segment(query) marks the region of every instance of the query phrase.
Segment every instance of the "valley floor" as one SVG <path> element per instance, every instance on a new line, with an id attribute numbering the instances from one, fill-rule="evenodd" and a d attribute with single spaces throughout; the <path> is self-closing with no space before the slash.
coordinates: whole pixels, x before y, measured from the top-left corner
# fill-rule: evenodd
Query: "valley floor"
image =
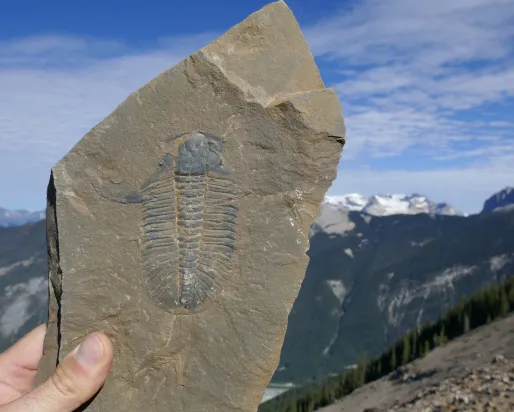
<path id="1" fill-rule="evenodd" d="M 363 411 L 375 412 L 396 411 L 445 411 L 449 410 L 462 411 L 514 411 L 514 314 L 508 317 L 477 329 L 443 346 L 437 348 L 425 356 L 399 369 L 392 374 L 362 387 L 335 404 L 319 409 L 324 412 Z"/>

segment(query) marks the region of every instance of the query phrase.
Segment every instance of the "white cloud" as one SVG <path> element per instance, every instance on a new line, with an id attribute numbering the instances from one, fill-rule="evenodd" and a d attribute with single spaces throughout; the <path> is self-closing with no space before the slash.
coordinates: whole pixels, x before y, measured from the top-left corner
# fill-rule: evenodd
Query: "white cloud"
<path id="1" fill-rule="evenodd" d="M 514 29 L 511 24 L 514 7 L 511 0 L 440 0 L 430 2 L 406 0 L 364 0 L 353 3 L 354 7 L 349 11 L 344 9 L 339 15 L 317 23 L 306 31 L 315 53 L 319 55 L 324 54 L 344 58 L 351 63 L 365 63 L 410 62 L 412 55 L 418 55 L 414 64 L 418 64 L 420 69 L 429 70 L 436 68 L 449 61 L 457 62 L 485 58 L 495 58 L 504 57 L 512 51 L 508 40 L 514 33 Z M 428 67 L 419 64 L 428 63 Z"/>
<path id="2" fill-rule="evenodd" d="M 55 155 L 67 150 L 86 132 L 109 113 L 132 92 L 161 72 L 177 63 L 188 55 L 208 42 L 208 36 L 193 36 L 193 38 L 178 37 L 175 42 L 168 38 L 165 43 L 176 44 L 175 48 L 161 49 L 139 54 L 135 53 L 101 59 L 92 59 L 108 42 L 95 41 L 91 44 L 86 43 L 81 39 L 54 37 L 50 38 L 17 40 L 6 49 L 25 55 L 28 59 L 45 53 L 70 56 L 68 52 L 80 52 L 84 62 L 77 67 L 25 68 L 1 68 L 2 59 L 0 57 L 0 87 L 3 97 L 0 101 L 0 143 L 2 153 L 36 151 L 44 156 L 38 159 L 43 162 L 56 160 Z"/>
<path id="3" fill-rule="evenodd" d="M 514 3 L 510 0 L 438 0 L 429 2 L 406 0 L 364 0 L 353 3 L 353 8 L 315 24 L 305 31 L 314 52 L 321 60 L 326 59 L 341 74 L 342 80 L 332 83 L 341 97 L 348 126 L 348 141 L 347 156 L 358 158 L 364 154 L 374 157 L 398 155 L 413 147 L 424 148 L 430 157 L 439 150 L 448 155 L 457 156 L 461 149 L 457 142 L 473 141 L 475 146 L 494 145 L 501 147 L 513 144 L 514 136 L 511 130 L 498 131 L 484 126 L 477 128 L 476 122 L 463 119 L 467 109 L 479 110 L 492 102 L 506 102 L 511 108 L 495 114 L 501 118 L 495 120 L 498 125 L 506 125 L 511 119 L 513 103 L 506 100 L 514 94 Z"/>
<path id="4" fill-rule="evenodd" d="M 117 41 L 102 40 L 91 38 L 68 37 L 52 35 L 44 35 L 40 36 L 18 38 L 7 41 L 0 42 L 0 66 L 14 66 L 18 68 L 24 65 L 29 67 L 49 65 L 50 66 L 57 65 L 61 67 L 65 65 L 73 65 L 82 64 L 95 58 L 95 57 L 106 56 L 112 57 L 113 55 L 128 51 L 127 47 Z"/>
<path id="5" fill-rule="evenodd" d="M 494 127 L 514 127 L 514 122 L 502 121 L 493 121 L 489 123 L 489 126 Z"/>
<path id="6" fill-rule="evenodd" d="M 44 208 L 45 190 L 51 166 L 71 148 L 85 133 L 106 116 L 132 92 L 160 73 L 211 41 L 217 36 L 213 32 L 189 36 L 181 36 L 159 40 L 160 48 L 148 51 L 137 52 L 115 42 L 51 36 L 22 39 L 0 44 L 0 88 L 2 95 L 0 102 L 0 175 L 5 177 L 0 180 L 1 205 L 8 208 Z"/>

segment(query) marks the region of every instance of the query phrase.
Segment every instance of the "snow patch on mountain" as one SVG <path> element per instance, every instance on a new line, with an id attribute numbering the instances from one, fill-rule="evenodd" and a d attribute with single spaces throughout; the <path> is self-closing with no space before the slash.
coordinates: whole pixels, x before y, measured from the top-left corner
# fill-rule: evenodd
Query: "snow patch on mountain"
<path id="1" fill-rule="evenodd" d="M 17 332 L 31 318 L 35 316 L 40 317 L 43 312 L 42 309 L 46 305 L 47 293 L 47 281 L 45 277 L 37 277 L 29 280 L 25 283 L 21 283 L 5 287 L 4 294 L 0 299 L 0 307 L 2 307 L 2 313 L 0 316 L 0 338 L 5 339 L 9 338 Z"/>
<path id="2" fill-rule="evenodd" d="M 386 312 L 389 324 L 395 327 L 399 326 L 403 320 L 406 308 L 416 299 L 421 299 L 422 303 L 419 310 L 422 311 L 424 307 L 424 302 L 433 294 L 443 294 L 455 288 L 455 282 L 463 277 L 472 275 L 478 270 L 478 266 L 465 266 L 457 265 L 446 269 L 441 272 L 429 277 L 430 281 L 415 285 L 410 285 L 407 281 L 401 282 L 400 286 L 395 292 L 391 293 L 388 284 L 383 284 L 380 286 L 378 299 L 377 303 L 381 310 Z M 422 318 L 422 314 L 418 313 L 418 327 Z"/>
<path id="3" fill-rule="evenodd" d="M 342 211 L 356 211 L 365 213 L 375 216 L 381 216 L 401 214 L 415 214 L 424 213 L 434 215 L 462 215 L 462 213 L 456 210 L 447 203 L 434 203 L 425 196 L 416 193 L 408 195 L 402 194 L 397 194 L 375 195 L 368 197 L 354 193 L 341 196 L 326 196 L 322 204 L 326 209 L 330 207 Z"/>
<path id="4" fill-rule="evenodd" d="M 335 207 L 340 210 L 351 211 L 362 211 L 368 202 L 368 198 L 364 197 L 362 194 L 348 194 L 340 196 L 332 196 L 326 195 L 322 205 L 330 205 Z"/>
<path id="5" fill-rule="evenodd" d="M 492 272 L 496 272 L 502 270 L 504 266 L 505 266 L 510 263 L 514 260 L 514 255 L 503 254 L 505 255 L 495 256 L 490 259 L 490 269 Z"/>
<path id="6" fill-rule="evenodd" d="M 336 298 L 339 300 L 340 304 L 342 304 L 347 294 L 347 290 L 344 284 L 341 280 L 327 280 L 327 284 Z"/>
<path id="7" fill-rule="evenodd" d="M 309 237 L 313 236 L 316 232 L 322 231 L 328 234 L 337 234 L 341 235 L 355 228 L 355 223 L 351 221 L 351 220 L 346 212 L 328 203 L 323 203 L 321 206 L 321 214 L 311 227 Z"/>
<path id="8" fill-rule="evenodd" d="M 327 280 L 326 282 L 328 286 L 331 290 L 334 296 L 338 299 L 339 303 L 339 307 L 331 312 L 331 314 L 335 319 L 336 327 L 328 344 L 323 350 L 322 353 L 323 356 L 327 356 L 334 344 L 337 340 L 339 336 L 340 330 L 341 319 L 344 314 L 343 305 L 344 301 L 348 294 L 348 290 L 344 284 L 341 280 L 335 280 Z"/>

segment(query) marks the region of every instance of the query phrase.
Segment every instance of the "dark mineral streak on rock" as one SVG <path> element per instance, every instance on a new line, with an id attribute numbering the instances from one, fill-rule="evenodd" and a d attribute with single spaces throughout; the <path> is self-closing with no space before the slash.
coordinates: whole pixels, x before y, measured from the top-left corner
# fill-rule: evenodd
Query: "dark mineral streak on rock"
<path id="1" fill-rule="evenodd" d="M 170 310 L 180 307 L 193 310 L 215 292 L 223 273 L 227 276 L 231 268 L 230 262 L 235 250 L 237 207 L 235 203 L 236 192 L 231 181 L 226 176 L 230 173 L 223 168 L 221 156 L 222 142 L 218 137 L 207 133 L 193 133 L 179 146 L 176 164 L 171 154 L 167 153 L 162 159 L 157 170 L 138 191 L 132 191 L 123 198 L 117 198 L 104 190 L 99 193 L 107 199 L 123 204 L 142 203 L 143 207 L 141 227 L 143 235 L 141 246 L 141 260 L 144 282 L 149 294 L 161 307 Z"/>

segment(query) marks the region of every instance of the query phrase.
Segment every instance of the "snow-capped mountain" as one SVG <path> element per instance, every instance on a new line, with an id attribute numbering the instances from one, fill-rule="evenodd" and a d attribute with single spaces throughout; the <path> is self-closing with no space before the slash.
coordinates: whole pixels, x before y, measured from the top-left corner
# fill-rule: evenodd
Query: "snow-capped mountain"
<path id="1" fill-rule="evenodd" d="M 503 210 L 506 208 L 514 207 L 514 187 L 506 187 L 506 188 L 496 193 L 484 202 L 484 206 L 481 213 L 485 213 Z"/>
<path id="2" fill-rule="evenodd" d="M 35 222 L 41 220 L 45 218 L 45 211 L 31 212 L 24 210 L 17 210 L 13 211 L 1 208 L 0 209 L 0 227 L 5 227 L 20 226 L 28 223 Z"/>
<path id="3" fill-rule="evenodd" d="M 434 203 L 425 196 L 418 194 L 403 195 L 405 194 L 375 195 L 368 197 L 356 193 L 339 196 L 326 196 L 323 203 L 323 209 L 336 209 L 342 211 L 357 211 L 369 214 L 375 216 L 382 216 L 400 214 L 417 214 L 422 213 L 436 215 L 462 215 L 462 213 L 456 210 L 447 203 Z"/>
<path id="4" fill-rule="evenodd" d="M 326 199 L 319 217 L 312 227 L 308 254 L 310 259 L 302 286 L 290 314 L 280 362 L 274 377 L 275 382 L 318 379 L 357 362 L 359 353 L 377 351 L 391 346 L 401 335 L 436 319 L 451 306 L 482 288 L 501 281 L 514 274 L 514 245 L 511 239 L 514 209 L 504 208 L 501 212 L 474 214 L 467 217 L 451 216 L 436 216 L 419 212 L 448 213 L 444 205 L 434 204 L 422 196 L 373 196 L 369 198 L 354 195 L 337 199 Z M 402 213 L 392 216 L 374 216 L 364 213 L 344 211 L 350 209 L 367 209 L 374 213 Z"/>
<path id="5" fill-rule="evenodd" d="M 368 202 L 368 198 L 360 194 L 355 193 L 338 196 L 325 196 L 322 206 L 332 206 L 339 210 L 348 211 L 362 211 Z"/>

